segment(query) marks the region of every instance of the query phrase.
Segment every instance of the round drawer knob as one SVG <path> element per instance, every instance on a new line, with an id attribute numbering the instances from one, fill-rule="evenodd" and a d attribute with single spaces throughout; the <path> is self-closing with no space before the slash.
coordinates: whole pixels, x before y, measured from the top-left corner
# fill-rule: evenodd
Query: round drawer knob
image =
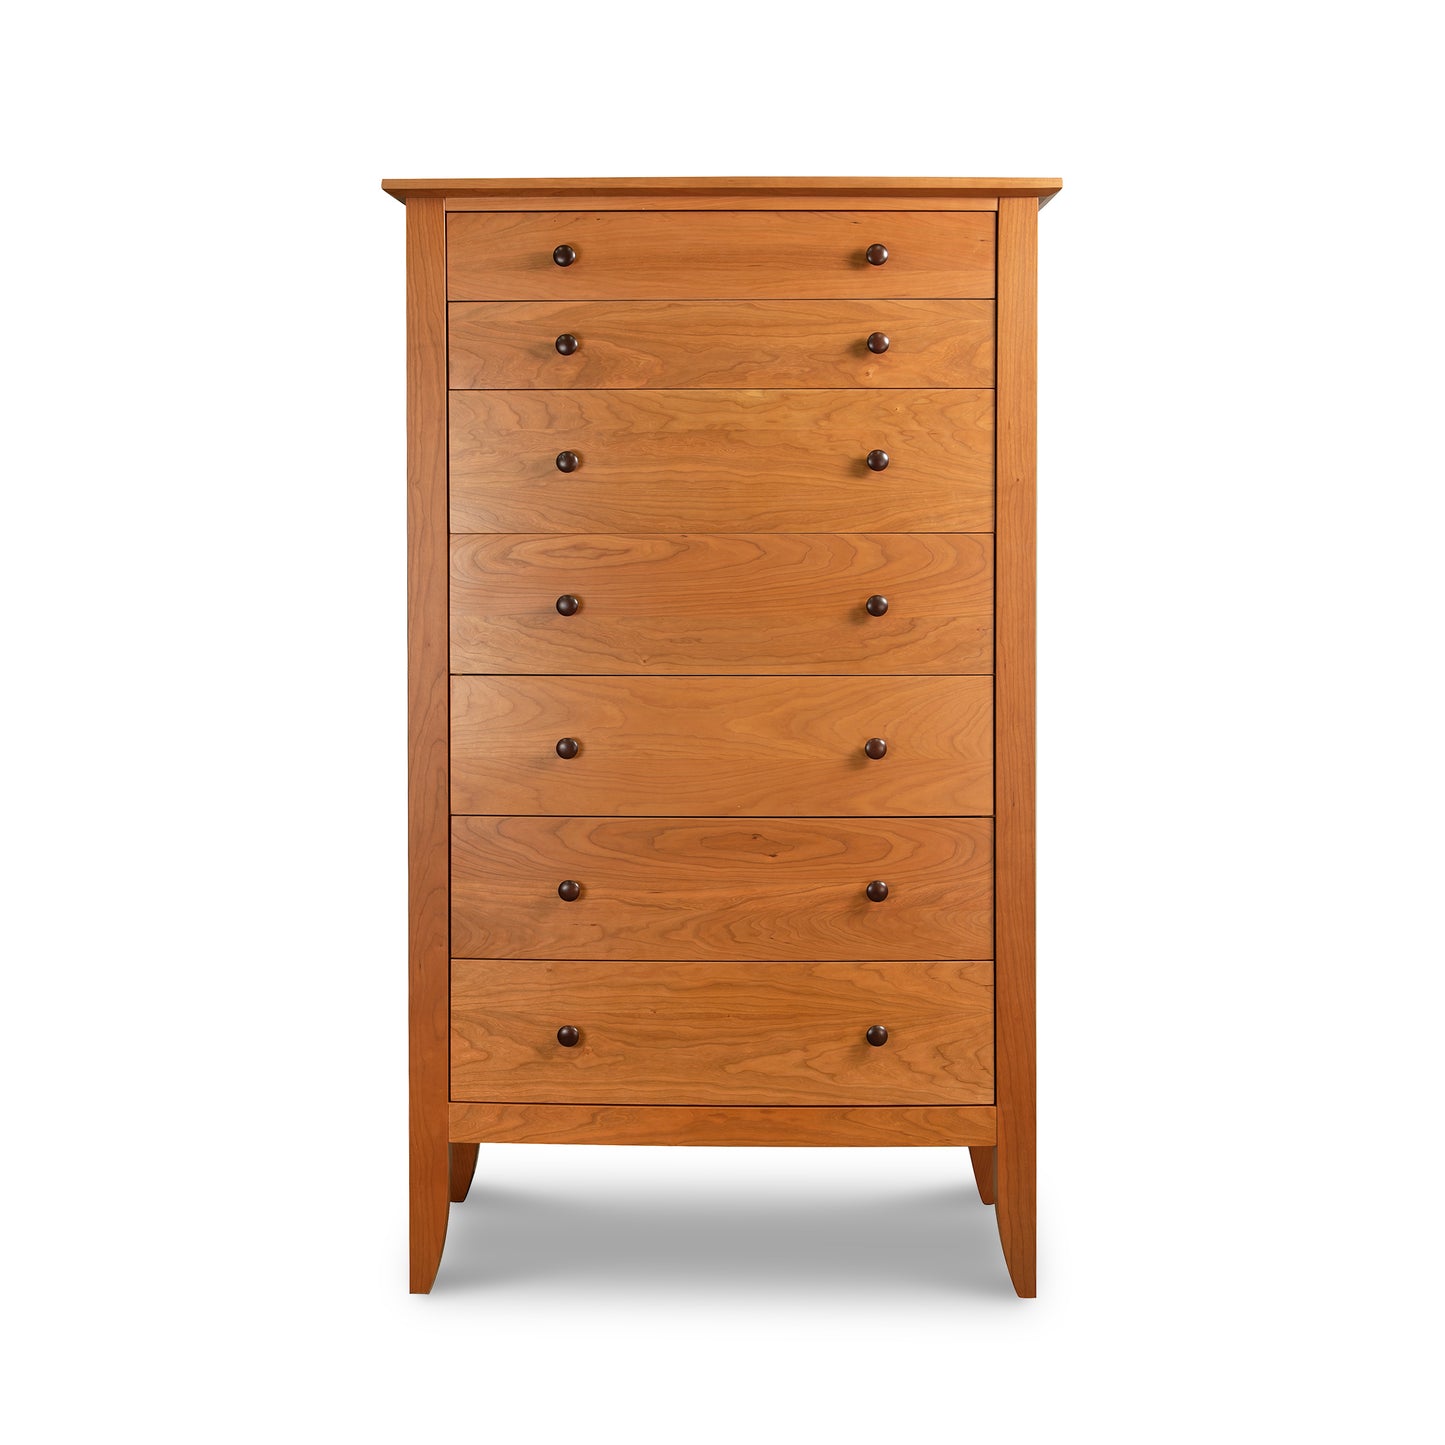
<path id="1" fill-rule="evenodd" d="M 881 1025 L 873 1025 L 866 1032 L 865 1037 L 868 1044 L 875 1047 L 880 1047 L 886 1044 L 888 1039 L 888 1031 L 886 1027 Z"/>
<path id="2" fill-rule="evenodd" d="M 556 469 L 563 473 L 573 473 L 580 467 L 582 460 L 579 454 L 573 451 L 567 450 L 559 453 L 555 460 Z"/>
<path id="3" fill-rule="evenodd" d="M 886 755 L 888 746 L 886 740 L 876 737 L 868 739 L 864 746 L 864 751 L 867 757 L 872 760 L 882 759 Z"/>
<path id="4" fill-rule="evenodd" d="M 566 880 L 559 884 L 557 889 L 558 895 L 565 902 L 572 902 L 577 901 L 581 894 L 581 884 L 572 880 Z"/>
<path id="5" fill-rule="evenodd" d="M 567 760 L 576 758 L 580 751 L 580 743 L 576 738 L 564 737 L 556 743 L 555 750 L 558 757 Z"/>
<path id="6" fill-rule="evenodd" d="M 875 332 L 869 335 L 867 339 L 867 349 L 872 353 L 881 355 L 889 350 L 890 344 L 890 339 L 885 333 Z M 561 350 L 560 337 L 557 349 Z"/>
<path id="7" fill-rule="evenodd" d="M 581 604 L 580 599 L 573 595 L 562 595 L 556 601 L 555 606 L 558 613 L 563 616 L 573 616 L 579 611 Z"/>
<path id="8" fill-rule="evenodd" d="M 874 880 L 867 885 L 866 896 L 870 902 L 879 903 L 886 900 L 889 895 L 889 886 L 884 880 Z"/>
<path id="9" fill-rule="evenodd" d="M 888 469 L 890 458 L 886 451 L 875 449 L 868 453 L 865 460 L 868 468 L 876 473 Z"/>
<path id="10" fill-rule="evenodd" d="M 889 608 L 888 598 L 879 594 L 874 594 L 868 598 L 865 604 L 865 608 L 868 614 L 875 617 L 880 617 L 886 614 Z M 561 610 L 561 605 L 559 600 L 559 610 Z"/>
<path id="11" fill-rule="evenodd" d="M 558 336 L 554 343 L 555 349 L 560 355 L 567 356 L 573 355 L 579 348 L 580 343 L 577 337 L 569 333 L 565 333 Z M 884 349 L 886 349 L 887 341 L 884 337 Z"/>
<path id="12" fill-rule="evenodd" d="M 561 244 L 556 247 L 551 255 L 555 264 L 560 267 L 566 267 L 572 265 L 577 258 L 577 253 L 571 245 Z"/>
<path id="13" fill-rule="evenodd" d="M 561 1046 L 569 1048 L 577 1045 L 580 1040 L 580 1030 L 574 1026 L 562 1026 L 557 1031 L 557 1041 Z"/>
<path id="14" fill-rule="evenodd" d="M 868 247 L 865 253 L 865 258 L 869 265 L 882 266 L 889 258 L 887 247 L 880 243 L 874 243 Z"/>

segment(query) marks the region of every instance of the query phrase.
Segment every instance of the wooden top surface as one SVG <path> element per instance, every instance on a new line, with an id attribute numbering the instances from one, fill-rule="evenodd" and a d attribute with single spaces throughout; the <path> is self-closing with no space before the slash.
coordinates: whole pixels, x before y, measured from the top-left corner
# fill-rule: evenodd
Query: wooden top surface
<path id="1" fill-rule="evenodd" d="M 969 197 L 1038 197 L 1041 205 L 1060 190 L 1063 182 L 1056 178 L 746 177 L 677 177 L 669 178 L 473 179 L 385 179 L 381 185 L 386 192 L 404 202 L 408 197 L 513 197 L 524 203 L 531 197 L 572 197 L 582 204 L 589 197 L 635 197 L 641 205 L 666 198 L 715 197 L 817 196 L 820 201 L 842 199 L 855 201 L 869 197 L 916 198 L 923 204 L 930 200 Z"/>

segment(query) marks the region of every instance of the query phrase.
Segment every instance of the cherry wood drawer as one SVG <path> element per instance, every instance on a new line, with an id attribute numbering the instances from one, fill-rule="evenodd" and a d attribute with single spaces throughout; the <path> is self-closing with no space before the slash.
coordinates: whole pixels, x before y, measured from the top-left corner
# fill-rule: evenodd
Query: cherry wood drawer
<path id="1" fill-rule="evenodd" d="M 993 968 L 990 962 L 781 962 L 659 963 L 576 961 L 511 962 L 455 959 L 451 984 L 451 1093 L 457 1101 L 695 1104 L 987 1104 L 993 1101 Z M 869 1029 L 886 1029 L 886 1040 L 875 1046 L 866 1041 Z M 577 1042 L 563 1047 L 557 1031 L 576 1028 Z"/>
<path id="2" fill-rule="evenodd" d="M 452 532 L 856 531 L 989 532 L 994 526 L 994 392 L 987 390 L 580 390 L 452 391 L 449 404 L 450 512 Z M 882 452 L 885 469 L 870 469 L 869 455 Z"/>
<path id="3" fill-rule="evenodd" d="M 875 680 L 852 678 L 738 678 L 461 676 L 452 678 L 451 743 L 452 812 L 456 813 L 661 816 L 732 815 L 868 816 L 873 815 L 968 816 L 992 813 L 992 678 L 985 676 L 899 677 L 881 688 Z M 881 758 L 864 752 L 870 740 L 886 745 Z"/>
<path id="4" fill-rule="evenodd" d="M 990 300 L 886 300 L 872 301 L 453 302 L 448 309 L 450 384 L 452 388 L 845 387 L 990 387 L 994 376 L 994 302 Z M 874 355 L 866 344 L 873 333 L 889 338 L 886 352 Z M 559 354 L 555 343 L 563 335 L 575 338 L 578 348 L 570 355 Z"/>
<path id="5" fill-rule="evenodd" d="M 668 673 L 829 674 L 985 673 L 992 671 L 992 537 L 976 534 L 668 535 L 460 536 L 451 541 L 451 663 L 453 672 L 551 674 Z M 869 597 L 887 599 L 885 615 L 869 615 Z M 559 597 L 579 601 L 573 616 L 558 613 Z"/>
<path id="6" fill-rule="evenodd" d="M 754 212 L 572 212 L 453 213 L 447 224 L 448 297 L 455 300 L 735 298 L 992 298 L 995 293 L 995 214 L 985 213 Z M 879 245 L 888 253 L 880 265 L 870 264 L 866 252 Z"/>
<path id="7" fill-rule="evenodd" d="M 852 960 L 992 958 L 992 822 L 987 819 L 872 819 L 856 822 L 819 819 L 609 819 L 481 816 L 452 819 L 452 952 L 457 957 L 626 960 L 759 959 Z M 887 898 L 871 902 L 866 891 L 874 881 L 887 884 Z M 565 901 L 558 888 L 565 883 L 581 885 L 575 901 Z"/>

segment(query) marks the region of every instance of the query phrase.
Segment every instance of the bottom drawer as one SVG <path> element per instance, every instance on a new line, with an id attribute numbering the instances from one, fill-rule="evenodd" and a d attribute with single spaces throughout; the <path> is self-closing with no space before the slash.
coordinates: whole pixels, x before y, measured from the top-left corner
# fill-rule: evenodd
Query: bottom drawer
<path id="1" fill-rule="evenodd" d="M 863 962 L 624 963 L 620 962 L 454 960 L 452 964 L 451 1027 L 452 1098 L 457 1101 L 539 1103 L 812 1105 L 981 1104 L 993 1103 L 993 965 L 989 962 Z M 576 1030 L 575 1044 L 559 1043 L 559 1030 Z M 886 1029 L 886 1042 L 869 1043 L 869 1030 Z"/>

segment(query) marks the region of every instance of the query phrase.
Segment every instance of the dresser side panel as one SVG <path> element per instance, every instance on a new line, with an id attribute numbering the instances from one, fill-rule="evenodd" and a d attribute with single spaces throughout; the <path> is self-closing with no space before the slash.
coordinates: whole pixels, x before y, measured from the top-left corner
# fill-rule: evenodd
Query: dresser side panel
<path id="1" fill-rule="evenodd" d="M 996 866 L 995 880 L 997 1176 L 999 1229 L 1014 1286 L 1021 1297 L 1035 1295 L 1035 755 L 1036 317 L 1037 202 L 1031 200 L 1000 200 L 998 246 L 997 465 L 996 478 Z"/>
<path id="2" fill-rule="evenodd" d="M 446 346 L 444 246 L 445 213 L 440 199 L 411 198 L 406 207 L 407 358 L 409 983 L 411 1290 L 424 1293 L 431 1288 L 444 1243 L 448 1208 L 449 732 L 448 704 Z"/>

